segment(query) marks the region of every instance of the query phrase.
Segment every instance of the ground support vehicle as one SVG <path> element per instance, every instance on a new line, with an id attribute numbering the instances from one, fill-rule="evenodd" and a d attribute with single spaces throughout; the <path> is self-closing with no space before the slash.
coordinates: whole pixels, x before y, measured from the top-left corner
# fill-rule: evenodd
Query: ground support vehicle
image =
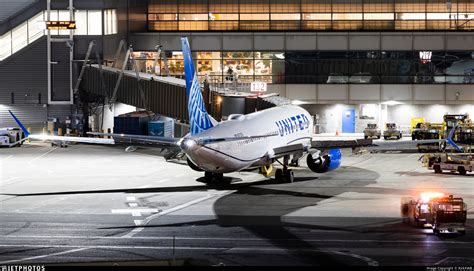
<path id="1" fill-rule="evenodd" d="M 431 170 L 434 170 L 435 173 L 440 174 L 444 171 L 448 171 L 453 173 L 457 172 L 461 175 L 465 175 L 469 172 L 472 172 L 474 169 L 474 156 L 470 153 L 442 153 L 438 154 L 427 154 L 423 155 L 420 159 L 425 167 Z"/>
<path id="2" fill-rule="evenodd" d="M 25 136 L 23 131 L 19 128 L 14 128 L 16 127 L 10 128 L 11 127 L 7 128 L 0 128 L 0 146 L 11 147 L 17 146 L 21 146 L 23 144 Z"/>
<path id="3" fill-rule="evenodd" d="M 381 130 L 379 129 L 378 128 L 377 124 L 369 123 L 365 129 L 364 130 L 364 138 L 366 139 L 371 138 L 375 138 L 380 139 L 381 137 Z"/>
<path id="4" fill-rule="evenodd" d="M 400 129 L 397 127 L 396 123 L 386 123 L 385 128 L 385 129 L 383 132 L 384 139 L 387 139 L 385 140 L 392 138 L 399 139 L 402 137 L 402 133 Z"/>
<path id="5" fill-rule="evenodd" d="M 456 234 L 465 235 L 465 224 L 467 216 L 467 205 L 464 203 L 462 198 L 456 198 L 452 195 L 446 196 L 442 193 L 436 192 L 425 192 L 420 194 L 419 198 L 416 200 L 412 198 L 402 198 L 401 208 L 403 220 L 406 223 L 410 223 L 414 222 L 418 227 L 423 228 L 429 227 L 433 229 L 433 233 L 438 234 Z"/>

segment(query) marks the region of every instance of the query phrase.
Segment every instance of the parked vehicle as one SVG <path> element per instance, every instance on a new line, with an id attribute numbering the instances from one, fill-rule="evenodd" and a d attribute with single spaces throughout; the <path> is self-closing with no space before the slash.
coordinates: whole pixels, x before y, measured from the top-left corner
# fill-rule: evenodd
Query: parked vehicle
<path id="1" fill-rule="evenodd" d="M 23 131 L 19 128 L 13 127 L 9 127 L 7 128 L 0 128 L 0 146 L 12 147 L 16 146 L 20 146 L 23 144 L 25 136 Z"/>
<path id="2" fill-rule="evenodd" d="M 375 138 L 380 139 L 381 137 L 381 131 L 382 130 L 378 129 L 378 125 L 374 123 L 369 123 L 365 129 L 364 130 L 364 138 L 366 139 L 371 138 Z"/>
<path id="3" fill-rule="evenodd" d="M 409 223 L 414 222 L 418 227 L 423 228 L 430 227 L 435 234 L 457 234 L 464 235 L 466 231 L 465 228 L 465 224 L 467 217 L 467 205 L 463 202 L 463 198 L 456 198 L 452 195 L 446 196 L 442 193 L 436 192 L 425 192 L 420 194 L 419 198 L 415 200 L 412 198 L 403 198 L 401 206 L 403 221 Z"/>
<path id="4" fill-rule="evenodd" d="M 396 123 L 386 123 L 384 132 L 383 133 L 384 138 L 385 140 L 393 138 L 398 139 L 402 138 L 402 133 Z"/>

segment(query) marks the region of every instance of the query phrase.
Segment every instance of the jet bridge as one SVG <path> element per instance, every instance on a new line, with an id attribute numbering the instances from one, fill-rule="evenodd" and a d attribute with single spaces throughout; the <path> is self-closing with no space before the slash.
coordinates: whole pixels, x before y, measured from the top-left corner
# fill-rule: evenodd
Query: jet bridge
<path id="1" fill-rule="evenodd" d="M 95 44 L 91 42 L 74 90 L 76 92 L 80 90 L 97 95 L 106 97 L 106 101 L 110 104 L 118 102 L 149 110 L 159 114 L 178 119 L 183 122 L 188 122 L 188 116 L 186 102 L 186 84 L 184 79 L 169 77 L 164 77 L 140 72 L 136 69 L 136 65 L 132 55 L 133 51 L 130 46 L 127 51 L 123 42 L 119 47 L 123 46 L 125 53 L 125 59 L 121 68 L 116 68 L 118 52 L 112 66 L 107 66 L 101 65 L 101 60 L 96 52 L 96 64 L 91 64 L 89 60 L 91 53 L 94 48 Z M 127 66 L 131 67 L 131 71 L 126 69 Z"/>
<path id="2" fill-rule="evenodd" d="M 188 116 L 186 104 L 186 93 L 185 80 L 171 77 L 162 77 L 143 73 L 139 73 L 139 81 L 134 71 L 124 71 L 121 82 L 114 95 L 114 86 L 119 78 L 120 70 L 112 67 L 102 66 L 102 77 L 98 65 L 89 65 L 85 70 L 80 87 L 81 90 L 98 95 L 108 97 L 110 102 L 119 102 L 152 111 L 158 114 L 164 115 L 187 122 Z M 141 90 L 137 87 L 137 83 L 141 85 Z M 105 84 L 105 89 L 102 84 L 101 79 Z"/>

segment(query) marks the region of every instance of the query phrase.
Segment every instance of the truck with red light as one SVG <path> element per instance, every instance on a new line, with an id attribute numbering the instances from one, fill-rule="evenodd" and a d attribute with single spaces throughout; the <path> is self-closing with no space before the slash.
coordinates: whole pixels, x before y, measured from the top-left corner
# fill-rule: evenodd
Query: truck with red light
<path id="1" fill-rule="evenodd" d="M 424 228 L 428 227 L 432 228 L 435 234 L 456 234 L 465 235 L 465 224 L 467 216 L 467 207 L 462 198 L 456 198 L 452 195 L 446 196 L 442 193 L 436 192 L 426 192 L 420 194 L 419 198 L 415 200 L 411 198 L 406 198 L 402 199 L 402 213 L 405 222 L 411 222 L 413 220 L 418 227 Z"/>

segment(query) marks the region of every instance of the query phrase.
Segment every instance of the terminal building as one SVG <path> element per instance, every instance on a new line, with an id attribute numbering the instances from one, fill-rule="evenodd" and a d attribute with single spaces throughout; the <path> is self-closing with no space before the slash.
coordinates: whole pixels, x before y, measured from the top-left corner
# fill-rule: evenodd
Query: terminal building
<path id="1" fill-rule="evenodd" d="M 133 47 L 132 55 L 138 71 L 165 77 L 184 77 L 180 36 L 188 36 L 201 81 L 205 79 L 214 84 L 225 84 L 231 74 L 241 84 L 258 81 L 267 83 L 267 92 L 277 93 L 304 107 L 316 118 L 316 133 L 348 133 L 361 132 L 368 123 L 396 122 L 407 132 L 412 118 L 423 117 L 428 121 L 441 121 L 444 114 L 474 113 L 474 0 L 277 0 L 157 0 L 73 1 L 73 19 L 70 15 L 69 1 L 51 0 L 49 12 L 47 0 L 13 2 L 0 0 L 2 7 L 0 14 L 0 120 L 1 126 L 12 125 L 6 109 L 14 109 L 26 122 L 37 128 L 44 127 L 48 120 L 62 122 L 80 115 L 74 88 L 91 40 L 95 41 L 95 50 L 104 64 L 117 62 L 116 53 L 121 41 Z M 111 116 L 140 107 L 136 104 L 127 104 L 124 99 L 118 99 L 121 103 L 113 108 L 118 112 L 104 113 L 107 125 L 111 127 Z M 75 30 L 45 30 L 45 21 L 75 21 Z M 73 31 L 72 42 L 49 42 L 48 31 L 52 39 L 66 38 Z M 166 105 L 158 103 L 152 107 L 161 114 L 167 115 Z M 139 91 L 131 83 L 128 92 Z M 163 53 L 157 56 L 157 46 L 161 46 Z M 48 65 L 48 50 L 51 57 Z"/>

